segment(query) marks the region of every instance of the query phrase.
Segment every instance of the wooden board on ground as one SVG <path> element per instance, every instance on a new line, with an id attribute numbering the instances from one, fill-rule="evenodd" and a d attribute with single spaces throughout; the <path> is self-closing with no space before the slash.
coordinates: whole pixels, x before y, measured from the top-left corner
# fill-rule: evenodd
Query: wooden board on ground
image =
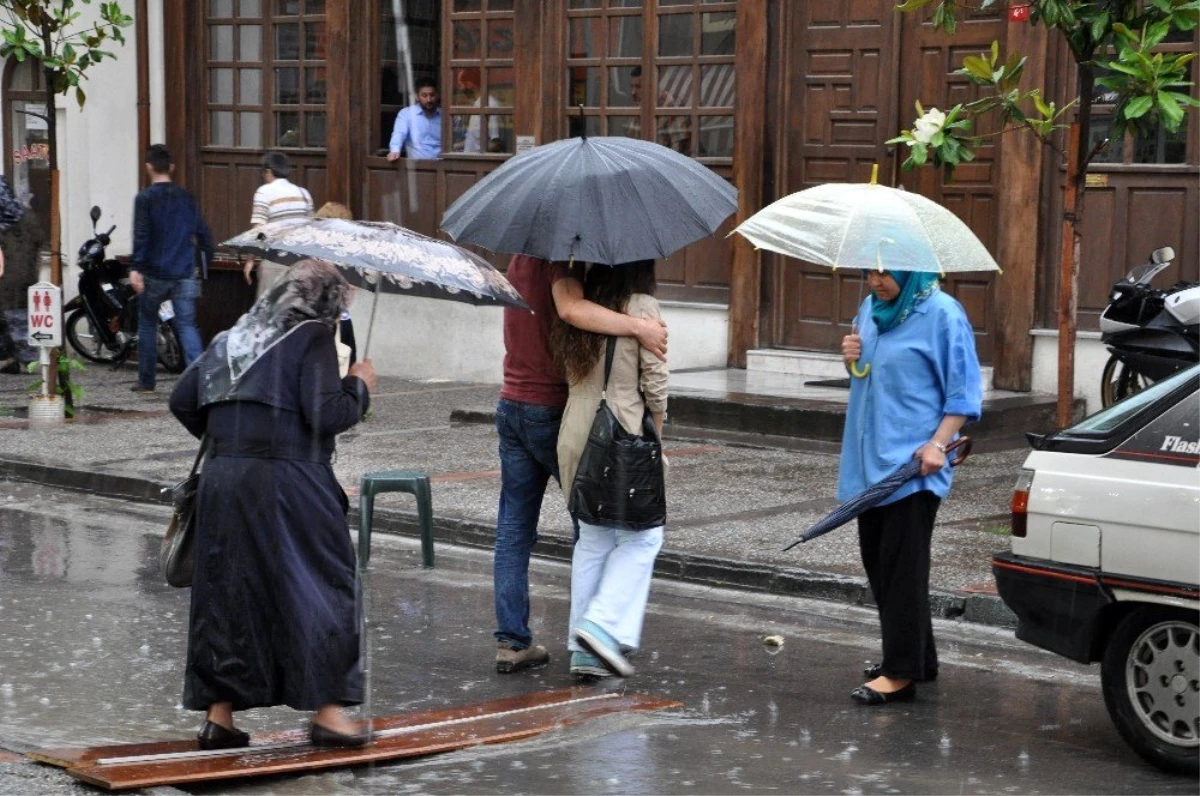
<path id="1" fill-rule="evenodd" d="M 202 751 L 194 740 L 65 749 L 38 750 L 27 754 L 33 760 L 66 768 L 69 774 L 88 783 L 111 790 L 117 790 L 317 770 L 435 754 L 473 746 L 518 740 L 604 715 L 633 710 L 642 711 L 679 707 L 679 702 L 649 696 L 582 689 L 567 689 L 446 709 L 374 719 L 373 724 L 375 739 L 371 745 L 357 750 L 311 746 L 303 729 L 255 736 L 250 747 L 236 750 Z"/>

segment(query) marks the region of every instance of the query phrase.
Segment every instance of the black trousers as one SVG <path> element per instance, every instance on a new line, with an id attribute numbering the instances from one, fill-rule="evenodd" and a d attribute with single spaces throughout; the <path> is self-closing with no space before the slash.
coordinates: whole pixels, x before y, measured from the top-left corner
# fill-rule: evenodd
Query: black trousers
<path id="1" fill-rule="evenodd" d="M 940 499 L 929 491 L 921 491 L 893 503 L 865 511 L 858 519 L 860 552 L 880 618 L 883 647 L 881 674 L 899 679 L 925 680 L 936 677 L 938 665 L 932 628 L 929 595 L 930 554 L 932 533 Z"/>

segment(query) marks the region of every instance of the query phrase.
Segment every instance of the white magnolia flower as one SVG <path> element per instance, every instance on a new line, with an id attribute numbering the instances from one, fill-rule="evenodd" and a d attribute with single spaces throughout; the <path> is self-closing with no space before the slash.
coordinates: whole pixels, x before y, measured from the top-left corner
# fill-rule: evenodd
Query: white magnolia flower
<path id="1" fill-rule="evenodd" d="M 946 114 L 936 108 L 932 108 L 916 121 L 911 135 L 915 141 L 925 144 L 929 144 L 935 134 L 941 130 L 946 120 Z"/>

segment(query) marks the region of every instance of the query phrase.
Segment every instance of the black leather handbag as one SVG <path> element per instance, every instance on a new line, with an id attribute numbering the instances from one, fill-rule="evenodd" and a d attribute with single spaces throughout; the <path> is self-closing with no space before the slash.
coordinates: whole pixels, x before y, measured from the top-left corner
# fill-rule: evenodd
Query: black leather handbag
<path id="1" fill-rule="evenodd" d="M 207 435 L 201 445 L 189 476 L 178 484 L 162 491 L 170 494 L 174 507 L 173 515 L 161 545 L 159 559 L 161 574 L 170 586 L 185 588 L 192 585 L 194 565 L 195 529 L 195 501 L 200 476 L 198 468 L 208 446 Z"/>
<path id="2" fill-rule="evenodd" d="M 579 521 L 601 526 L 637 531 L 664 525 L 666 518 L 665 487 L 661 443 L 649 411 L 644 411 L 641 435 L 629 434 L 621 425 L 607 404 L 605 397 L 615 350 L 616 339 L 610 336 L 607 342 L 604 381 L 601 400 L 571 488 L 569 508 Z"/>

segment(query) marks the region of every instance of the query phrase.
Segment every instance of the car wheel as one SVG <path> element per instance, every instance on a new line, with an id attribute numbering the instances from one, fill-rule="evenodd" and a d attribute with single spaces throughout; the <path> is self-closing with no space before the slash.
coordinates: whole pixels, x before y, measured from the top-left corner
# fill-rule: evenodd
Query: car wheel
<path id="1" fill-rule="evenodd" d="M 1113 354 L 1108 360 L 1102 372 L 1101 385 L 1101 394 L 1102 406 L 1106 408 L 1127 397 L 1144 390 L 1154 381 L 1144 376 Z"/>
<path id="2" fill-rule="evenodd" d="M 1195 612 L 1159 607 L 1146 607 L 1135 610 L 1118 625 L 1109 641 L 1102 663 L 1102 681 L 1106 706 L 1121 736 L 1144 759 L 1167 771 L 1197 775 L 1200 749 L 1200 633 Z"/>

